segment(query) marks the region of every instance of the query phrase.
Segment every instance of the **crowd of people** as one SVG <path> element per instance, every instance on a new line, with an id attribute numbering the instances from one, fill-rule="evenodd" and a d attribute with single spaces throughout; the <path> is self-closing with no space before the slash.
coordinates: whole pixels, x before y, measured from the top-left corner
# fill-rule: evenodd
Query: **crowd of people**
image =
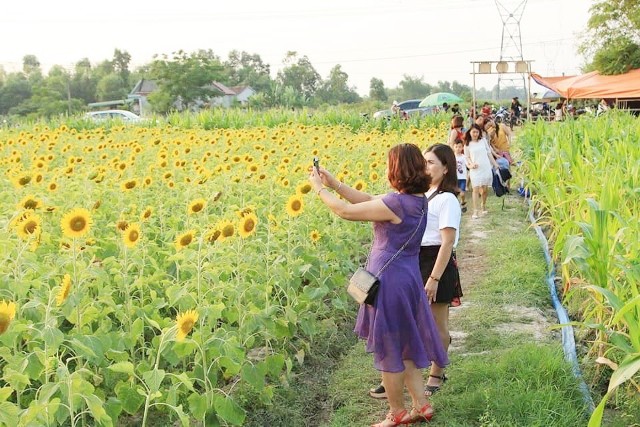
<path id="1" fill-rule="evenodd" d="M 488 214 L 486 202 L 494 171 L 510 164 L 510 149 L 511 133 L 508 126 L 496 124 L 484 112 L 475 117 L 468 129 L 464 129 L 464 120 L 457 105 L 449 108 L 453 115 L 447 143 L 434 144 L 423 151 L 414 144 L 402 143 L 390 148 L 387 160 L 387 178 L 394 191 L 381 195 L 368 194 L 340 181 L 324 167 L 311 166 L 309 180 L 314 192 L 333 213 L 346 220 L 373 222 L 374 237 L 365 269 L 378 277 L 379 286 L 373 302 L 360 305 L 354 330 L 359 337 L 366 341 L 366 350 L 373 354 L 373 366 L 381 372 L 381 383 L 369 390 L 370 397 L 387 399 L 390 408 L 386 418 L 373 426 L 386 427 L 429 420 L 435 415 L 429 398 L 441 388 L 446 380 L 445 369 L 449 363 L 448 350 L 451 340 L 449 329 L 449 308 L 460 305 L 463 295 L 455 250 L 458 243 L 462 215 L 467 212 L 466 189 L 472 188 L 473 221 Z M 405 390 L 409 393 L 411 408 L 405 408 Z M 422 371 L 427 369 L 428 374 L 426 383 Z"/>

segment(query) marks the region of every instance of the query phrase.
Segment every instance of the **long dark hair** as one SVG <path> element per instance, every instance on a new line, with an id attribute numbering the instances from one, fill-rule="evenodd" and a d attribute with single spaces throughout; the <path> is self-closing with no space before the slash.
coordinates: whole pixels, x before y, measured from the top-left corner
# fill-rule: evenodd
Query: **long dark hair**
<path id="1" fill-rule="evenodd" d="M 482 138 L 483 134 L 483 130 L 479 125 L 474 123 L 471 126 L 466 132 L 465 135 L 465 146 L 468 146 L 470 141 L 471 141 L 471 137 L 470 133 L 472 129 L 476 129 L 479 131 L 479 135 L 478 139 Z"/>
<path id="2" fill-rule="evenodd" d="M 431 146 L 425 152 L 432 152 L 446 168 L 446 172 L 443 177 L 443 178 L 438 187 L 437 192 L 449 192 L 456 195 L 459 193 L 459 189 L 457 185 L 457 167 L 455 154 L 453 150 L 449 145 L 437 143 Z"/>
<path id="3" fill-rule="evenodd" d="M 431 179 L 426 173 L 426 162 L 420 150 L 415 144 L 404 143 L 395 146 L 391 148 L 388 154 L 388 179 L 393 188 L 402 193 L 411 194 L 423 193 L 427 191 L 431 183 Z"/>

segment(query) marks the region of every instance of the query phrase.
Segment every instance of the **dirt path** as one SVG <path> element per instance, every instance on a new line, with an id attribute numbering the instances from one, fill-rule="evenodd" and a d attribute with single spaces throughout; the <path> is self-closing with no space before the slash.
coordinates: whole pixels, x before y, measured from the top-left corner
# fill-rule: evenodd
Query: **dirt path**
<path id="1" fill-rule="evenodd" d="M 451 353 L 465 354 L 464 341 L 466 333 L 457 327 L 458 319 L 464 316 L 466 311 L 475 304 L 474 297 L 475 288 L 481 280 L 492 273 L 489 269 L 488 252 L 498 248 L 489 247 L 489 240 L 496 233 L 520 233 L 524 230 L 533 233 L 528 227 L 528 221 L 523 200 L 513 191 L 502 199 L 498 199 L 491 193 L 489 197 L 489 204 L 492 210 L 487 216 L 472 220 L 470 212 L 463 214 L 461 225 L 460 245 L 458 249 L 458 263 L 465 297 L 461 306 L 450 310 L 450 321 L 452 341 L 450 348 Z M 543 311 L 539 309 L 518 305 L 506 304 L 501 306 L 496 306 L 494 310 L 503 310 L 512 314 L 512 322 L 502 323 L 496 327 L 498 333 L 505 334 L 517 332 L 529 334 L 536 341 L 554 340 L 559 334 L 549 328 L 556 323 L 555 312 L 551 309 Z"/>

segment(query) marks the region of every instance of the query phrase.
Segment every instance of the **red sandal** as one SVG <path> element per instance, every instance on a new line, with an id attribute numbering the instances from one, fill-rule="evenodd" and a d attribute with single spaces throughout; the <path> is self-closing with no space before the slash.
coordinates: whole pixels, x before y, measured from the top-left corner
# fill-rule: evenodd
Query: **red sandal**
<path id="1" fill-rule="evenodd" d="M 379 423 L 370 426 L 372 427 L 392 427 L 405 424 L 410 424 L 415 422 L 412 416 L 410 416 L 406 409 L 404 409 L 398 413 L 394 414 L 391 410 L 387 415 L 385 419 Z M 394 424 L 388 424 L 384 425 L 385 421 L 390 421 Z"/>
<path id="2" fill-rule="evenodd" d="M 434 411 L 430 403 L 428 401 L 421 409 L 412 408 L 411 415 L 411 422 L 430 421 L 434 415 Z"/>

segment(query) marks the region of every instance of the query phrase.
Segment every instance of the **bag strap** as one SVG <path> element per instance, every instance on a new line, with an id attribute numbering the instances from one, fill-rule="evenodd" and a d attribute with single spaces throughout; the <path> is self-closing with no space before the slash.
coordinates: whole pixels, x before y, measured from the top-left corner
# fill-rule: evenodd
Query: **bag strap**
<path id="1" fill-rule="evenodd" d="M 423 194 L 423 206 L 421 210 L 422 214 L 419 222 L 416 228 L 411 235 L 407 240 L 395 254 L 384 264 L 376 274 L 377 278 L 406 247 L 415 235 L 420 227 L 423 218 L 426 216 L 425 207 L 426 206 L 428 211 L 428 201 L 435 196 L 433 195 L 428 199 Z"/>

